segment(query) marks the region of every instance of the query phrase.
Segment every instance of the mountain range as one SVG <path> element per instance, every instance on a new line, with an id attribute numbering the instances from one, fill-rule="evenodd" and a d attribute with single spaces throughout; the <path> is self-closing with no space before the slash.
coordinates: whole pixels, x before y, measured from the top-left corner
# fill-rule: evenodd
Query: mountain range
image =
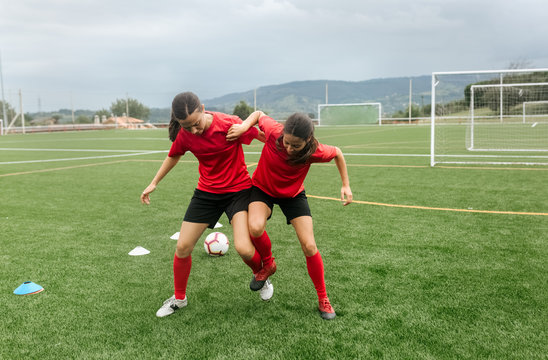
<path id="1" fill-rule="evenodd" d="M 285 119 L 289 115 L 295 112 L 304 112 L 312 115 L 317 113 L 318 105 L 327 103 L 331 104 L 381 102 L 382 106 L 383 117 L 389 117 L 398 110 L 405 110 L 409 105 L 410 81 L 413 105 L 423 106 L 430 103 L 431 85 L 431 75 L 413 77 L 381 78 L 355 82 L 327 80 L 297 81 L 283 84 L 266 86 L 244 92 L 233 93 L 211 99 L 207 99 L 203 101 L 207 109 L 230 113 L 240 101 L 244 101 L 253 108 L 256 102 L 257 109 L 263 110 L 275 119 Z M 455 93 L 451 97 L 457 99 L 464 95 Z"/>

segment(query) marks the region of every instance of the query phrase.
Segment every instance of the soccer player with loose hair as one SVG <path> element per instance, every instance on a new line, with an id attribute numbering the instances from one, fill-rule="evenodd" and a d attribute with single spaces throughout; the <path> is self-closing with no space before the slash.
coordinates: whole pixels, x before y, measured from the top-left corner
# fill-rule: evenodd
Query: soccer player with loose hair
<path id="1" fill-rule="evenodd" d="M 254 274 L 259 274 L 263 268 L 260 255 L 252 244 L 248 230 L 248 207 L 252 184 L 245 162 L 242 144 L 250 144 L 253 139 L 264 141 L 264 134 L 255 129 L 244 130 L 239 141 L 226 141 L 227 132 L 232 125 L 243 123 L 238 117 L 217 112 L 205 111 L 205 107 L 194 93 L 187 92 L 176 95 L 172 103 L 171 120 L 169 126 L 169 137 L 172 142 L 171 149 L 152 181 L 141 194 L 141 203 L 150 204 L 150 195 L 156 188 L 158 184 L 178 162 L 187 151 L 192 152 L 199 162 L 199 178 L 197 187 L 186 211 L 181 227 L 173 262 L 174 284 L 174 295 L 165 301 L 156 314 L 159 318 L 170 315 L 187 304 L 186 290 L 192 263 L 191 253 L 196 243 L 206 229 L 214 227 L 224 211 L 233 227 L 235 248 L 244 261 L 252 270 Z M 265 281 L 260 293 L 262 300 L 269 300 L 273 293 L 273 287 L 270 281 Z M 262 113 L 254 112 L 249 118 L 257 117 Z"/>
<path id="2" fill-rule="evenodd" d="M 248 216 L 250 234 L 257 249 L 261 247 L 260 243 L 265 235 L 266 224 L 271 215 L 274 204 L 278 204 L 287 219 L 287 223 L 293 226 L 306 259 L 307 269 L 316 290 L 319 302 L 319 310 L 322 318 L 328 320 L 335 318 L 336 314 L 330 303 L 326 290 L 323 261 L 314 238 L 312 217 L 303 184 L 312 163 L 335 161 L 342 181 L 341 198 L 344 206 L 352 202 L 352 197 L 345 159 L 340 148 L 319 143 L 314 136 L 314 127 L 312 121 L 306 114 L 295 113 L 282 125 L 263 113 L 258 116 L 248 118 L 241 124 L 235 124 L 229 130 L 227 139 L 234 141 L 258 123 L 260 130 L 264 132 L 266 139 L 258 165 L 252 176 L 253 185 Z M 260 281 L 254 289 L 259 289 Z"/>

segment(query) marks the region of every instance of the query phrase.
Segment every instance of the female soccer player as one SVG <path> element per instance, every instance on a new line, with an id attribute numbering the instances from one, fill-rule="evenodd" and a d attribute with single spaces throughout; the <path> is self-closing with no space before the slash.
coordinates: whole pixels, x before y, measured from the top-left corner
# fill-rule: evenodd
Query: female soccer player
<path id="1" fill-rule="evenodd" d="M 172 110 L 169 128 L 169 137 L 172 143 L 170 151 L 152 181 L 141 194 L 141 203 L 150 204 L 150 195 L 156 188 L 158 184 L 178 162 L 181 157 L 188 151 L 192 152 L 199 161 L 199 181 L 182 222 L 173 262 L 174 282 L 174 295 L 165 301 L 156 314 L 159 318 L 170 315 L 180 308 L 187 306 L 186 290 L 192 263 L 191 253 L 196 243 L 206 229 L 214 226 L 224 211 L 233 227 L 235 248 L 247 265 L 252 269 L 254 274 L 258 274 L 262 268 L 261 258 L 251 242 L 248 230 L 247 212 L 252 183 L 245 162 L 241 143 L 249 144 L 255 138 L 264 141 L 264 135 L 256 129 L 245 130 L 239 141 L 227 141 L 226 136 L 230 126 L 243 122 L 238 117 L 215 112 L 206 111 L 204 106 L 196 95 L 190 92 L 186 92 L 176 95 L 172 103 Z M 261 289 L 260 295 L 263 300 L 269 300 L 273 293 L 273 287 L 268 280 Z M 261 112 L 256 112 L 249 117 L 257 117 Z"/>
<path id="2" fill-rule="evenodd" d="M 265 232 L 266 224 L 272 213 L 273 205 L 278 203 L 288 222 L 294 227 L 306 259 L 308 272 L 317 292 L 321 317 L 328 320 L 335 318 L 336 314 L 329 301 L 326 291 L 323 262 L 314 238 L 312 217 L 304 189 L 303 183 L 312 163 L 319 162 L 328 162 L 334 159 L 342 181 L 341 200 L 345 206 L 352 202 L 352 197 L 345 159 L 340 148 L 319 143 L 314 137 L 314 125 L 306 114 L 296 113 L 289 117 L 283 126 L 264 114 L 246 119 L 242 124 L 233 125 L 228 133 L 228 140 L 236 140 L 258 122 L 260 130 L 265 133 L 266 139 L 258 165 L 252 176 L 253 186 L 249 208 L 249 229 L 251 236 L 260 241 L 261 235 Z"/>

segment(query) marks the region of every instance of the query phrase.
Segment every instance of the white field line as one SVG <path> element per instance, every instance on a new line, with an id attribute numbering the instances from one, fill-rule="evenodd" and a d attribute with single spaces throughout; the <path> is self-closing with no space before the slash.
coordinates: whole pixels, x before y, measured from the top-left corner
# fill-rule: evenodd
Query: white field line
<path id="1" fill-rule="evenodd" d="M 40 148 L 0 148 L 0 151 L 38 151 L 43 152 L 41 151 L 58 152 L 126 152 L 124 153 L 133 152 L 152 152 L 157 150 L 119 150 L 97 149 L 70 149 L 48 148 L 44 149 Z"/>
<path id="2" fill-rule="evenodd" d="M 377 156 L 392 157 L 390 156 L 397 157 L 430 157 L 430 155 L 428 154 L 384 154 L 364 153 L 343 153 L 344 156 Z M 262 153 L 260 152 L 244 152 L 244 154 L 255 155 L 259 155 Z"/>
<path id="3" fill-rule="evenodd" d="M 163 150 L 161 151 L 151 151 L 139 153 L 124 154 L 116 155 L 95 156 L 87 157 L 68 158 L 56 159 L 36 160 L 18 161 L 4 162 L 0 162 L 0 165 L 19 164 L 34 163 L 57 162 L 63 161 L 86 160 L 97 159 L 114 158 L 121 157 L 136 156 L 153 154 L 160 153 L 167 153 L 167 150 Z"/>

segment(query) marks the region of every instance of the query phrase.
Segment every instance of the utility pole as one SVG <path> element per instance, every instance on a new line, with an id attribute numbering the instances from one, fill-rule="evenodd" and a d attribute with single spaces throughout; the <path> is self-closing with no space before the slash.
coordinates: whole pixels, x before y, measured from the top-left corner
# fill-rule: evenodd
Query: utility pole
<path id="1" fill-rule="evenodd" d="M 408 110 L 409 123 L 411 123 L 412 111 L 412 80 L 410 77 L 409 82 L 409 106 Z"/>
<path id="2" fill-rule="evenodd" d="M 2 69 L 1 52 L 0 55 L 0 80 L 2 96 L 3 124 L 7 126 L 8 119 L 7 118 L 6 104 L 4 92 L 3 78 L 2 73 Z M 3 125 L 1 124 L 0 124 L 1 127 Z"/>

